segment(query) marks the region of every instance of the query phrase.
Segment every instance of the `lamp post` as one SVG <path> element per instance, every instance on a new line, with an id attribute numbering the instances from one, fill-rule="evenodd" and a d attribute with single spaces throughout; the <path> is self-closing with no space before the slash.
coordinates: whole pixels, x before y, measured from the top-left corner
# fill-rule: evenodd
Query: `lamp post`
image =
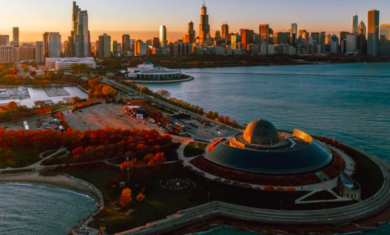
<path id="1" fill-rule="evenodd" d="M 130 158 L 126 157 L 126 160 L 128 164 L 127 165 L 127 175 L 128 185 L 129 183 L 129 169 L 130 171 L 129 166 L 129 159 Z"/>

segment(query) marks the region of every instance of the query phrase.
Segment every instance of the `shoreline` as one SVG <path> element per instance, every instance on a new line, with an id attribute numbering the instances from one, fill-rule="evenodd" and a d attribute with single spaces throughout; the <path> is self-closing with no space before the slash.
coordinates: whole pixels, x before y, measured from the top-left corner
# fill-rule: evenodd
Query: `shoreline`
<path id="1" fill-rule="evenodd" d="M 188 73 L 188 70 L 197 69 L 216 68 L 230 68 L 251 67 L 268 67 L 289 66 L 311 65 L 315 66 L 316 65 L 333 65 L 350 64 L 354 64 L 383 63 L 390 63 L 390 59 L 389 61 L 366 61 L 346 62 L 330 62 L 324 61 L 312 62 L 306 61 L 308 62 L 290 63 L 278 63 L 258 64 L 253 64 L 233 65 L 228 65 L 208 66 L 201 66 L 181 67 L 173 67 L 174 69 L 178 69 L 187 70 L 186 72 Z"/>
<path id="2" fill-rule="evenodd" d="M 151 80 L 125 80 L 128 82 L 143 83 L 147 84 L 151 84 L 168 83 L 174 83 L 185 82 L 194 80 L 194 77 L 191 77 L 183 79 L 169 80 L 159 80 L 155 81 Z"/>
<path id="3" fill-rule="evenodd" d="M 60 174 L 55 176 L 40 176 L 39 173 L 23 173 L 21 174 L 0 175 L 0 184 L 15 183 L 26 183 L 34 185 L 39 185 L 57 188 L 67 190 L 71 192 L 76 193 L 84 195 L 90 197 L 96 204 L 96 209 L 94 213 L 85 218 L 82 218 L 78 224 L 75 224 L 71 230 L 75 235 L 80 234 L 84 234 L 81 232 L 87 231 L 92 232 L 97 230 L 88 226 L 89 223 L 93 220 L 94 216 L 102 210 L 104 206 L 104 200 L 100 191 L 99 191 L 92 185 L 86 182 L 64 174 Z"/>
<path id="4" fill-rule="evenodd" d="M 277 225 L 257 223 L 248 221 L 238 220 L 222 217 L 213 218 L 202 223 L 198 223 L 178 230 L 167 233 L 166 235 L 188 235 L 211 232 L 211 231 L 226 228 L 262 234 L 269 234 L 273 235 L 282 234 L 286 234 L 290 235 L 297 234 L 303 235 L 308 234 L 338 234 L 361 233 L 377 229 L 381 227 L 388 226 L 390 225 L 390 207 L 379 214 L 365 220 L 336 226 L 305 226 L 283 225 Z M 387 219 L 387 223 L 383 221 Z"/>

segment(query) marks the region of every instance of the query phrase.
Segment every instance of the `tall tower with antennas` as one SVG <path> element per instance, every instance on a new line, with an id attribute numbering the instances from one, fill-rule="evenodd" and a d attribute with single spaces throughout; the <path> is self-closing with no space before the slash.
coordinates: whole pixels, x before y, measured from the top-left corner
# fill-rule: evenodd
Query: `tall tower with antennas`
<path id="1" fill-rule="evenodd" d="M 207 38 L 207 37 L 210 33 L 209 17 L 207 14 L 207 9 L 205 1 L 204 0 L 203 5 L 201 11 L 200 21 L 199 30 L 199 41 L 203 43 Z"/>

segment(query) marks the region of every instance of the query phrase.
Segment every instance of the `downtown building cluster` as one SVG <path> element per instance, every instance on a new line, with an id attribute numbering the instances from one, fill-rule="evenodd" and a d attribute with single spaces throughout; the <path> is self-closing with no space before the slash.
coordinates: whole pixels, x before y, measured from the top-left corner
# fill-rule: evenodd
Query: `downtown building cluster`
<path id="1" fill-rule="evenodd" d="M 167 30 L 166 26 L 160 26 L 160 36 L 146 41 L 138 40 L 130 40 L 130 35 L 123 35 L 122 44 L 113 41 L 112 53 L 108 51 L 100 54 L 98 48 L 95 53 L 98 57 L 125 56 L 166 55 L 188 55 L 192 54 L 199 55 L 287 55 L 338 54 L 368 55 L 372 56 L 385 55 L 390 55 L 390 24 L 379 24 L 379 11 L 375 10 L 368 11 L 368 28 L 362 20 L 359 24 L 358 16 L 352 16 L 351 31 L 342 31 L 339 35 L 322 32 L 309 32 L 303 29 L 298 29 L 298 24 L 292 23 L 289 31 L 283 32 L 276 32 L 271 28 L 269 24 L 260 24 L 258 30 L 246 29 L 240 29 L 239 32 L 230 32 L 228 23 L 223 23 L 220 30 L 215 30 L 212 34 L 206 7 L 204 3 L 201 10 L 199 29 L 197 36 L 193 21 L 188 22 L 188 28 L 186 33 L 179 41 L 167 43 Z M 106 42 L 107 46 L 111 45 L 111 42 Z M 95 45 L 99 45 L 98 41 Z"/>
<path id="2" fill-rule="evenodd" d="M 168 43 L 166 25 L 160 25 L 159 36 L 145 41 L 132 39 L 129 34 L 124 34 L 120 42 L 116 40 L 111 40 L 111 36 L 107 34 L 100 35 L 97 41 L 92 42 L 88 25 L 88 12 L 80 9 L 81 8 L 73 1 L 72 20 L 72 29 L 69 37 L 62 43 L 60 32 L 44 32 L 42 41 L 19 44 L 19 28 L 13 28 L 13 42 L 9 41 L 9 35 L 0 35 L 0 63 L 5 63 L 34 60 L 38 63 L 44 63 L 46 58 L 58 58 L 58 63 L 83 63 L 83 61 L 92 61 L 92 57 L 106 58 L 110 57 L 156 55 L 169 55 L 173 56 L 184 55 L 250 55 L 254 56 L 261 55 L 289 55 L 336 54 L 345 54 L 378 56 L 379 55 L 390 55 L 390 24 L 379 24 L 379 11 L 375 10 L 368 11 L 368 19 L 367 26 L 362 20 L 359 24 L 358 15 L 352 17 L 350 31 L 344 31 L 337 35 L 324 32 L 309 32 L 303 29 L 299 29 L 296 23 L 291 24 L 291 28 L 286 31 L 276 32 L 267 24 L 260 24 L 258 29 L 241 29 L 237 32 L 231 32 L 226 22 L 221 25 L 220 30 L 216 30 L 212 33 L 206 5 L 202 6 L 198 31 L 195 30 L 194 23 L 190 20 L 186 33 L 180 40 Z M 89 63 L 91 67 L 97 66 Z"/>

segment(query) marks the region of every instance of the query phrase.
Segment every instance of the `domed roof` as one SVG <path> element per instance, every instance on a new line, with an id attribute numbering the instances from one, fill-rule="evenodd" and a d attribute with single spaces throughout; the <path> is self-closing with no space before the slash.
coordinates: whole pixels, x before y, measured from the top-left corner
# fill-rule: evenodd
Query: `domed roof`
<path id="1" fill-rule="evenodd" d="M 273 145 L 279 142 L 279 136 L 277 131 L 274 125 L 266 120 L 260 119 L 252 122 L 248 125 L 244 132 L 243 137 L 246 142 L 257 145 Z"/>

